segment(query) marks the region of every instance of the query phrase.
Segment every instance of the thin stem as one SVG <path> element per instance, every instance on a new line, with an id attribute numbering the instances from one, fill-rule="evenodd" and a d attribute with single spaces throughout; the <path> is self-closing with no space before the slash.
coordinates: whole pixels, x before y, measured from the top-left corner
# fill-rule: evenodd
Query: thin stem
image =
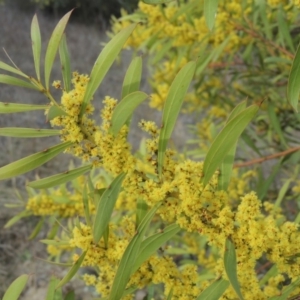
<path id="1" fill-rule="evenodd" d="M 277 153 L 267 156 L 249 161 L 243 163 L 239 163 L 234 165 L 234 168 L 239 168 L 252 165 L 261 163 L 266 161 L 269 160 L 277 158 L 284 156 L 285 156 L 292 153 L 300 150 L 300 145 L 299 147 L 291 148 L 287 150 Z"/>

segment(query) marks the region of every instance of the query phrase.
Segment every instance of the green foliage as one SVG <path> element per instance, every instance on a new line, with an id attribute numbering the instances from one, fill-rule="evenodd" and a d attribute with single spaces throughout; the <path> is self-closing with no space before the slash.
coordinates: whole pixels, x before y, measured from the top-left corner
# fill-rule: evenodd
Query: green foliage
<path id="1" fill-rule="evenodd" d="M 62 142 L 55 146 L 0 168 L 0 180 L 8 179 L 35 169 L 64 151 L 79 157 L 85 164 L 79 167 L 70 166 L 68 171 L 28 183 L 28 201 L 18 203 L 24 210 L 12 218 L 5 227 L 13 226 L 19 219 L 36 215 L 41 217 L 29 238 L 34 238 L 47 223 L 50 228 L 47 237 L 39 241 L 46 244 L 50 262 L 70 268 L 62 279 L 51 277 L 46 299 L 63 299 L 62 287 L 76 275 L 81 267 L 88 266 L 96 271 L 96 275 L 84 274 L 82 278 L 86 284 L 94 286 L 101 299 L 131 299 L 137 289 L 147 289 L 149 297 L 172 299 L 287 299 L 300 293 L 299 217 L 287 209 L 280 210 L 287 201 L 299 206 L 299 147 L 294 147 L 299 127 L 299 118 L 294 112 L 297 108 L 299 96 L 298 79 L 299 60 L 298 51 L 292 60 L 298 39 L 293 39 L 291 22 L 287 15 L 295 22 L 296 5 L 284 6 L 264 1 L 250 3 L 234 1 L 228 5 L 223 1 L 205 1 L 200 5 L 192 1 L 149 1 L 163 4 L 149 6 L 141 1 L 138 11 L 131 15 L 125 15 L 113 24 L 114 36 L 99 55 L 89 76 L 71 72 L 71 61 L 64 32 L 71 13 L 67 13 L 54 29 L 46 50 L 43 83 L 40 76 L 41 38 L 37 15 L 33 18 L 31 29 L 32 49 L 37 79 L 27 75 L 17 68 L 0 61 L 0 69 L 13 74 L 0 74 L 0 82 L 40 91 L 50 101 L 49 105 L 41 106 L 0 102 L 0 113 L 22 113 L 43 108 L 52 127 L 59 126 L 60 130 L 52 129 L 6 128 L 0 129 L 0 135 L 15 137 L 37 138 L 59 134 Z M 142 63 L 141 57 L 134 57 L 124 77 L 120 102 L 107 96 L 101 113 L 102 125 L 98 126 L 90 116 L 94 110 L 92 102 L 95 93 L 122 48 L 128 45 L 149 53 L 149 64 L 156 62 L 152 80 L 153 93 L 148 95 L 140 91 Z M 194 152 L 180 153 L 168 146 L 177 118 L 182 108 L 187 112 L 200 111 L 199 124 L 192 126 L 193 131 L 198 131 L 197 148 Z M 150 136 L 136 153 L 132 153 L 130 144 L 127 139 L 131 118 L 137 106 L 148 98 L 152 106 L 163 110 L 161 127 L 150 121 L 142 120 L 139 124 Z M 52 96 L 50 77 L 57 51 L 62 65 L 62 83 L 56 79 L 52 85 L 63 92 L 60 100 Z M 21 293 L 28 279 L 28 275 L 22 275 L 8 289 L 4 299 L 15 299 Z M 259 166 L 252 170 L 242 169 L 270 159 L 280 158 L 264 179 L 263 168 Z M 280 186 L 274 184 L 277 174 L 285 172 L 284 183 Z M 253 155 L 261 156 L 255 161 L 246 161 Z M 74 293 L 69 293 L 64 299 L 74 299 Z M 289 99 L 282 98 L 287 86 Z M 244 101 L 245 95 L 249 98 L 250 106 Z M 291 102 L 293 109 L 287 106 L 287 99 Z"/>
<path id="2" fill-rule="evenodd" d="M 29 276 L 25 274 L 18 277 L 18 278 L 13 281 L 6 291 L 2 299 L 5 300 L 18 300 L 23 290 L 24 289 L 29 277 Z"/>

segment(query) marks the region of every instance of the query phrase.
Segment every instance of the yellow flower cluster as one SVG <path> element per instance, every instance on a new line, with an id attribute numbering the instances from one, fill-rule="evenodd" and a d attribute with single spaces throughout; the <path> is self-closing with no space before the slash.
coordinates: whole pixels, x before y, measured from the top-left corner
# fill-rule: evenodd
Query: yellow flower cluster
<path id="1" fill-rule="evenodd" d="M 128 127 L 124 126 L 115 137 L 110 132 L 112 115 L 118 101 L 106 96 L 101 114 L 102 126 L 85 134 L 88 118 L 83 125 L 78 125 L 80 108 L 75 109 L 72 104 L 82 102 L 87 77 L 75 73 L 73 90 L 62 96 L 62 107 L 68 115 L 59 117 L 52 122 L 63 127 L 62 138 L 67 140 L 72 137 L 71 129 L 66 122 L 73 118 L 77 121 L 72 123 L 79 127 L 82 140 L 74 142 L 77 147 L 81 147 L 89 159 L 98 158 L 107 173 L 115 176 L 123 172 L 127 173 L 122 185 L 123 189 L 118 198 L 115 213 L 121 216 L 125 211 L 132 212 L 136 207 L 138 200 L 143 200 L 149 208 L 159 202 L 163 202 L 158 211 L 159 218 L 165 223 L 176 223 L 186 232 L 182 239 L 186 246 L 185 252 L 195 255 L 197 265 L 185 265 L 181 270 L 172 259 L 172 246 L 164 253 L 157 253 L 150 257 L 131 278 L 128 287 L 135 286 L 142 288 L 150 283 L 164 283 L 166 296 L 173 287 L 173 299 L 195 299 L 209 284 L 208 280 L 198 283 L 198 267 L 207 270 L 217 278 L 221 276 L 226 277 L 222 258 L 226 239 L 230 237 L 235 245 L 238 263 L 237 268 L 239 281 L 245 299 L 265 299 L 278 293 L 278 283 L 282 282 L 282 273 L 294 281 L 300 274 L 298 251 L 300 239 L 297 225 L 285 220 L 280 210 L 265 201 L 264 208 L 268 213 L 267 217 L 262 213 L 261 204 L 255 193 L 249 192 L 248 183 L 254 175 L 252 171 L 241 175 L 235 170 L 227 192 L 218 189 L 218 171 L 205 187 L 201 182 L 203 171 L 203 163 L 190 160 L 178 155 L 174 150 L 166 149 L 162 178 L 158 179 L 157 162 L 159 129 L 154 122 L 142 120 L 138 125 L 151 136 L 145 143 L 145 154 L 142 158 L 133 156 L 127 140 Z M 72 250 L 79 249 L 87 252 L 83 265 L 93 267 L 100 271 L 98 275 L 84 274 L 83 278 L 87 285 L 93 285 L 103 297 L 108 295 L 119 263 L 129 242 L 135 234 L 135 217 L 124 217 L 117 225 L 110 224 L 109 237 L 106 245 L 103 239 L 97 244 L 93 243 L 92 231 L 90 227 L 82 223 L 76 225 L 68 245 Z M 50 196 L 45 192 L 28 200 L 27 209 L 38 215 L 48 215 L 55 214 L 63 217 L 84 216 L 81 194 L 56 189 Z M 256 265 L 259 260 L 265 260 L 277 266 L 278 276 L 270 278 L 261 288 L 256 272 Z M 58 245 L 48 247 L 48 252 L 53 256 L 71 250 Z M 220 299 L 235 299 L 235 292 L 230 287 Z M 95 206 L 90 202 L 90 214 L 94 216 Z M 203 245 L 210 247 L 211 255 L 203 251 Z M 205 238 L 204 242 L 192 241 L 194 239 L 199 240 L 199 235 Z M 75 262 L 78 258 L 77 253 L 73 258 Z M 59 83 L 55 81 L 55 86 L 60 87 Z"/>
<path id="2" fill-rule="evenodd" d="M 90 103 L 86 108 L 84 115 L 80 119 L 80 114 L 82 103 L 86 88 L 87 83 L 89 79 L 86 75 L 81 75 L 74 71 L 72 82 L 75 88 L 68 92 L 64 91 L 61 100 L 61 108 L 67 114 L 56 117 L 51 120 L 51 125 L 63 127 L 61 131 L 61 137 L 63 141 L 71 141 L 73 144 L 67 151 L 83 159 L 83 161 L 89 161 L 96 167 L 103 166 L 114 175 L 116 175 L 123 171 L 127 171 L 135 166 L 135 160 L 131 153 L 131 147 L 127 140 L 128 128 L 125 124 L 120 131 L 115 137 L 110 131 L 112 112 L 118 101 L 107 96 L 103 101 L 104 105 L 101 115 L 103 122 L 101 127 L 95 126 L 95 121 L 86 116 L 94 112 L 94 108 Z M 56 87 L 60 87 L 59 81 L 55 81 L 53 85 Z"/>
<path id="3" fill-rule="evenodd" d="M 255 92 L 238 88 L 235 92 L 235 86 L 229 79 L 232 75 L 226 75 L 214 70 L 218 67 L 223 70 L 232 66 L 233 70 L 239 70 L 243 68 L 239 58 L 232 59 L 232 53 L 244 53 L 245 49 L 252 45 L 249 49 L 266 47 L 272 55 L 291 60 L 283 50 L 275 49 L 263 40 L 257 24 L 252 24 L 253 11 L 262 13 L 261 8 L 266 10 L 263 14 L 267 16 L 270 22 L 270 26 L 278 26 L 273 23 L 278 21 L 278 9 L 282 9 L 287 23 L 292 24 L 297 17 L 297 6 L 300 1 L 276 0 L 268 0 L 266 6 L 260 6 L 257 1 L 250 0 L 242 2 L 237 0 L 231 1 L 219 1 L 218 9 L 213 30 L 209 32 L 203 13 L 203 6 L 197 0 L 181 1 L 179 6 L 174 1 L 161 6 L 147 5 L 140 0 L 138 10 L 132 15 L 128 15 L 124 10 L 121 14 L 125 17 L 113 21 L 112 31 L 115 33 L 127 26 L 132 22 L 140 21 L 138 27 L 128 40 L 126 46 L 138 49 L 145 47 L 153 59 L 153 64 L 150 59 L 152 73 L 151 84 L 154 91 L 151 95 L 150 107 L 161 110 L 174 75 L 186 61 L 199 60 L 199 66 L 204 63 L 208 55 L 219 49 L 219 54 L 216 53 L 211 64 L 206 67 L 205 78 L 201 72 L 195 74 L 195 91 L 185 96 L 186 104 L 183 111 L 190 112 L 196 110 L 202 110 L 205 117 L 203 121 L 209 123 L 213 117 L 223 121 L 230 110 L 244 96 L 251 97 L 252 102 L 261 101 L 260 95 L 269 93 L 267 86 L 257 86 Z M 276 68 L 283 69 L 286 73 L 289 63 L 277 63 Z M 247 76 L 242 79 L 236 85 L 242 86 L 247 80 Z M 204 113 L 202 109 L 209 106 Z M 209 77 L 207 69 L 211 70 Z"/>
<path id="4" fill-rule="evenodd" d="M 99 293 L 104 297 L 109 294 L 111 285 L 119 262 L 129 241 L 125 234 L 122 238 L 113 233 L 114 227 L 110 226 L 109 230 L 110 234 L 109 235 L 108 243 L 106 246 L 103 240 L 103 238 L 97 246 L 93 241 L 92 232 L 90 227 L 80 222 L 80 226 L 73 229 L 73 237 L 71 238 L 69 243 L 71 248 L 78 248 L 84 251 L 87 251 L 84 261 L 82 265 L 93 267 L 100 270 L 98 277 L 86 275 L 83 278 L 88 285 L 94 285 L 98 293 Z M 75 262 L 78 258 L 76 254 L 73 258 Z"/>
<path id="5" fill-rule="evenodd" d="M 57 189 L 50 192 L 43 190 L 38 194 L 31 197 L 30 196 L 26 205 L 26 210 L 30 212 L 34 215 L 41 216 L 49 216 L 53 215 L 61 217 L 68 218 L 76 216 L 84 216 L 84 208 L 82 198 L 82 193 L 78 190 L 75 189 L 70 191 L 61 187 Z M 95 204 L 91 201 L 89 203 L 90 211 L 93 215 L 95 212 Z"/>

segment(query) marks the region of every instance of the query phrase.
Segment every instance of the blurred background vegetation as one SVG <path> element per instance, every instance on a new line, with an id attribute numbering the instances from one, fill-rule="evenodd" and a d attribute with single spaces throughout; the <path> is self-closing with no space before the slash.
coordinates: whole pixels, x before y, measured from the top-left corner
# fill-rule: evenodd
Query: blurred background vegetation
<path id="1" fill-rule="evenodd" d="M 60 16 L 66 13 L 72 9 L 76 8 L 72 14 L 72 20 L 80 22 L 87 24 L 96 24 L 107 25 L 112 15 L 118 17 L 120 16 L 120 11 L 123 7 L 127 12 L 132 12 L 137 6 L 138 0 L 88 0 L 90 1 L 82 0 L 0 0 L 0 4 L 12 5 L 16 5 L 23 9 L 28 10 L 32 10 L 33 8 L 40 9 L 46 13 L 46 14 L 53 15 L 56 17 Z"/>

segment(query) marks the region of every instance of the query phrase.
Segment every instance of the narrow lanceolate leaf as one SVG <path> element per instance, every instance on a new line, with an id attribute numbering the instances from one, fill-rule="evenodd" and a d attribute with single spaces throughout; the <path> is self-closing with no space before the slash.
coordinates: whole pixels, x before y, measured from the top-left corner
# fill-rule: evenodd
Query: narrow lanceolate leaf
<path id="1" fill-rule="evenodd" d="M 278 274 L 278 270 L 277 265 L 273 265 L 263 276 L 259 282 L 260 287 L 263 287 L 269 280 L 271 278 L 277 275 Z"/>
<path id="2" fill-rule="evenodd" d="M 232 147 L 232 145 L 235 145 L 239 137 L 244 130 L 248 124 L 256 114 L 259 108 L 257 105 L 252 105 L 239 113 L 229 121 L 217 136 L 214 140 L 208 152 L 204 162 L 203 169 L 204 174 L 203 183 L 205 185 L 207 184 L 225 157 Z"/>
<path id="3" fill-rule="evenodd" d="M 158 170 L 161 177 L 165 152 L 167 147 L 168 140 L 170 139 L 172 133 L 180 110 L 186 93 L 191 82 L 195 71 L 196 63 L 194 62 L 189 62 L 179 71 L 171 85 L 167 98 L 165 102 L 164 107 L 162 121 L 162 128 L 160 132 L 158 150 Z"/>
<path id="4" fill-rule="evenodd" d="M 74 276 L 77 272 L 81 265 L 84 259 L 87 252 L 88 251 L 84 251 L 75 263 L 64 277 L 61 281 L 57 284 L 56 289 L 63 286 L 64 285 L 70 281 Z"/>
<path id="5" fill-rule="evenodd" d="M 205 0 L 204 3 L 204 14 L 207 26 L 211 31 L 214 25 L 216 15 L 218 6 L 218 0 Z"/>
<path id="6" fill-rule="evenodd" d="M 3 300 L 18 300 L 22 292 L 25 287 L 29 277 L 29 275 L 25 274 L 23 274 L 13 281 L 6 291 L 2 299 Z"/>
<path id="7" fill-rule="evenodd" d="M 16 103 L 0 102 L 0 114 L 5 114 L 23 112 L 37 110 L 44 110 L 48 108 L 48 106 L 44 105 L 36 105 L 22 104 Z"/>
<path id="8" fill-rule="evenodd" d="M 122 99 L 131 93 L 135 92 L 139 90 L 141 80 L 142 72 L 142 58 L 140 57 L 135 57 L 130 64 L 126 72 L 123 83 L 122 90 Z"/>
<path id="9" fill-rule="evenodd" d="M 93 233 L 94 243 L 98 243 L 105 231 L 109 223 L 113 209 L 119 194 L 123 180 L 126 174 L 122 173 L 116 177 L 110 185 L 105 191 L 102 195 L 100 200 L 97 205 L 97 207 L 93 229 Z"/>
<path id="10" fill-rule="evenodd" d="M 37 77 L 40 82 L 40 65 L 41 45 L 41 37 L 39 25 L 37 15 L 35 14 L 32 20 L 31 27 L 31 34 L 32 46 L 33 54 L 35 69 L 37 76 Z"/>
<path id="11" fill-rule="evenodd" d="M 34 89 L 38 91 L 40 90 L 38 87 L 31 83 L 15 77 L 8 75 L 0 74 L 0 83 L 22 87 L 32 89 Z"/>
<path id="12" fill-rule="evenodd" d="M 118 104 L 115 108 L 113 113 L 111 122 L 112 126 L 112 131 L 115 136 L 119 132 L 122 127 L 131 116 L 134 111 L 138 106 L 140 104 L 149 96 L 143 92 L 137 91 L 128 95 L 120 102 Z"/>
<path id="13" fill-rule="evenodd" d="M 140 266 L 153 254 L 164 244 L 169 240 L 177 233 L 180 231 L 180 227 L 176 224 L 174 224 L 167 226 L 162 232 L 158 233 L 157 233 L 147 238 L 141 243 L 140 250 L 137 257 L 133 267 L 132 270 L 132 274 L 139 269 Z"/>
<path id="14" fill-rule="evenodd" d="M 28 75 L 27 75 L 18 69 L 15 68 L 1 61 L 0 62 L 0 69 L 2 69 L 10 72 L 13 73 L 17 74 L 23 77 L 28 78 Z"/>
<path id="15" fill-rule="evenodd" d="M 172 287 L 168 295 L 166 300 L 171 300 L 173 295 L 173 289 Z"/>
<path id="16" fill-rule="evenodd" d="M 45 58 L 45 85 L 47 90 L 49 90 L 49 88 L 50 76 L 55 57 L 63 34 L 67 23 L 72 12 L 73 11 L 71 11 L 64 15 L 64 16 L 58 23 L 55 28 L 52 34 L 47 47 Z"/>
<path id="17" fill-rule="evenodd" d="M 235 291 L 240 300 L 244 299 L 242 295 L 240 290 L 240 286 L 237 277 L 237 263 L 236 256 L 235 247 L 232 241 L 228 238 L 227 239 L 225 245 L 224 260 L 224 264 L 225 270 L 231 285 Z"/>
<path id="18" fill-rule="evenodd" d="M 109 297 L 109 300 L 121 299 L 121 298 L 132 273 L 134 263 L 136 261 L 145 232 L 149 225 L 156 211 L 162 203 L 158 203 L 150 210 L 144 218 L 139 226 L 135 235 L 130 242 L 127 247 L 123 255 L 116 273 Z"/>
<path id="19" fill-rule="evenodd" d="M 89 196 L 87 192 L 87 184 L 85 184 L 84 187 L 82 194 L 82 199 L 84 208 L 84 212 L 86 221 L 86 224 L 91 227 L 91 221 L 89 205 Z"/>
<path id="20" fill-rule="evenodd" d="M 231 148 L 226 155 L 221 165 L 220 166 L 220 175 L 218 181 L 218 189 L 221 190 L 227 190 L 230 181 L 234 160 L 236 150 L 237 142 L 231 147 Z M 244 101 L 237 105 L 232 111 L 226 123 L 227 123 L 231 120 L 242 111 L 246 108 L 246 101 Z"/>
<path id="21" fill-rule="evenodd" d="M 88 165 L 86 166 L 80 167 L 72 170 L 45 178 L 28 183 L 27 185 L 32 188 L 37 189 L 44 189 L 49 188 L 66 183 L 82 175 L 92 169 L 92 165 Z"/>
<path id="22" fill-rule="evenodd" d="M 137 229 L 142 220 L 145 216 L 147 214 L 148 206 L 144 200 L 143 199 L 139 199 L 137 200 L 136 215 L 136 227 Z"/>
<path id="23" fill-rule="evenodd" d="M 86 107 L 91 100 L 95 92 L 98 88 L 105 76 L 109 69 L 120 52 L 125 43 L 130 35 L 133 31 L 137 24 L 133 24 L 122 30 L 111 39 L 103 49 L 97 59 L 94 65 L 90 75 L 90 79 L 87 86 L 82 105 L 80 117 L 84 114 Z"/>
<path id="24" fill-rule="evenodd" d="M 65 34 L 64 34 L 60 43 L 59 48 L 59 53 L 61 65 L 62 74 L 64 83 L 64 90 L 67 92 L 69 92 L 71 88 L 71 70 L 70 57 L 67 45 L 66 38 Z"/>
<path id="25" fill-rule="evenodd" d="M 59 107 L 55 105 L 54 105 L 52 106 L 51 106 L 48 112 L 47 117 L 47 122 L 55 118 L 55 117 L 62 116 L 66 116 L 68 115 L 64 110 Z"/>
<path id="26" fill-rule="evenodd" d="M 0 136 L 6 136 L 22 138 L 39 138 L 44 137 L 55 136 L 60 134 L 60 130 L 46 129 L 40 129 L 24 128 L 8 127 L 6 128 L 0 128 Z"/>
<path id="27" fill-rule="evenodd" d="M 295 49 L 293 41 L 288 23 L 287 17 L 284 11 L 283 7 L 280 6 L 277 13 L 278 19 L 278 25 L 279 33 L 281 37 L 282 41 L 282 46 L 286 47 L 285 46 L 285 41 L 287 45 L 291 50 L 293 52 L 295 52 Z"/>
<path id="28" fill-rule="evenodd" d="M 288 298 L 288 297 L 295 289 L 299 287 L 300 281 L 300 276 L 299 278 L 287 286 L 281 291 L 281 295 L 279 296 L 275 296 L 268 299 L 271 300 L 287 300 L 296 300 L 300 298 L 296 297 L 298 298 L 291 297 L 293 298 Z M 298 294 L 297 296 L 299 296 Z"/>
<path id="29" fill-rule="evenodd" d="M 289 78 L 287 88 L 287 98 L 290 103 L 296 112 L 298 112 L 298 104 L 300 88 L 300 43 L 294 58 L 289 76 Z"/>
<path id="30" fill-rule="evenodd" d="M 229 286 L 230 284 L 228 281 L 221 278 L 215 281 L 202 292 L 197 298 L 197 300 L 216 300 L 220 299 L 220 298 Z"/>
<path id="31" fill-rule="evenodd" d="M 287 143 L 286 139 L 285 139 L 282 127 L 280 123 L 280 121 L 277 114 L 276 115 L 275 109 L 276 109 L 273 103 L 269 103 L 268 106 L 268 113 L 270 122 L 275 132 L 277 133 L 280 140 L 281 145 L 283 145 L 287 150 L 289 147 L 289 145 Z"/>
<path id="32" fill-rule="evenodd" d="M 45 217 L 42 217 L 37 224 L 28 238 L 30 240 L 34 239 L 39 233 L 44 224 L 45 219 L 43 218 Z"/>
<path id="33" fill-rule="evenodd" d="M 31 216 L 32 214 L 31 212 L 24 210 L 26 211 L 23 211 L 13 217 L 5 224 L 4 228 L 8 228 L 10 227 L 23 218 Z"/>
<path id="34" fill-rule="evenodd" d="M 67 246 L 69 245 L 69 241 L 63 240 L 55 240 L 49 239 L 51 240 L 47 239 L 44 239 L 40 240 L 40 242 L 46 244 L 46 245 L 61 246 Z"/>
<path id="35" fill-rule="evenodd" d="M 11 178 L 30 171 L 40 166 L 53 158 L 62 152 L 72 144 L 71 142 L 64 142 L 66 143 L 59 144 L 55 146 L 29 156 L 21 159 L 5 166 L 0 168 L 0 180 Z"/>
<path id="36" fill-rule="evenodd" d="M 55 298 L 56 287 L 59 281 L 59 279 L 54 276 L 51 276 L 50 282 L 49 282 L 46 296 L 45 300 L 54 300 Z"/>

